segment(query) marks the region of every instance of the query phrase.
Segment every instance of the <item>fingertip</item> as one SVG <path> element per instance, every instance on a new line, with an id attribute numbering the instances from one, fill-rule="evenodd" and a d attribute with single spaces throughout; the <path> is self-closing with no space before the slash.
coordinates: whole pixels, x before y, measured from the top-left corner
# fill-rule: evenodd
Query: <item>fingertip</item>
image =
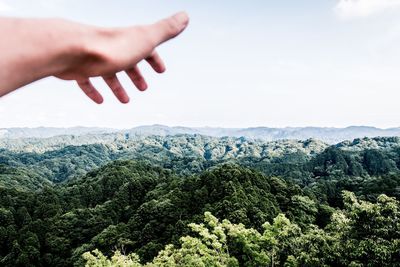
<path id="1" fill-rule="evenodd" d="M 138 90 L 143 92 L 146 91 L 148 89 L 148 85 L 146 84 L 141 85 L 138 89 L 140 89 Z"/>
<path id="2" fill-rule="evenodd" d="M 112 91 L 116 97 L 121 103 L 125 104 L 129 103 L 129 97 L 115 74 L 114 75 L 108 76 L 103 76 L 104 81 L 105 81 Z"/>
<path id="3" fill-rule="evenodd" d="M 179 12 L 174 15 L 173 16 L 174 19 L 185 28 L 189 23 L 190 19 L 189 16 L 186 11 L 183 11 Z"/>
<path id="4" fill-rule="evenodd" d="M 179 12 L 172 16 L 162 20 L 155 24 L 151 26 L 155 35 L 155 39 L 157 44 L 160 44 L 166 41 L 175 37 L 185 30 L 189 23 L 189 17 L 186 12 Z"/>
<path id="5" fill-rule="evenodd" d="M 154 71 L 158 73 L 162 73 L 165 72 L 166 68 L 164 63 L 162 59 L 158 53 L 157 52 L 153 52 L 151 56 L 147 58 L 146 57 L 146 61 L 150 64 Z"/>
<path id="6" fill-rule="evenodd" d="M 138 67 L 136 66 L 131 69 L 127 70 L 126 73 L 131 80 L 135 86 L 139 91 L 145 91 L 148 87 L 146 80 L 143 77 Z"/>
<path id="7" fill-rule="evenodd" d="M 103 104 L 104 100 L 103 98 L 99 98 L 101 99 L 97 99 L 95 102 L 99 105 Z"/>
<path id="8" fill-rule="evenodd" d="M 123 104 L 128 104 L 130 101 L 129 97 L 125 98 L 120 99 L 120 102 Z"/>
<path id="9" fill-rule="evenodd" d="M 95 103 L 100 105 L 101 104 L 104 102 L 103 96 L 100 94 L 99 94 L 95 96 L 93 100 L 94 100 Z"/>
<path id="10" fill-rule="evenodd" d="M 166 71 L 166 67 L 165 66 L 161 66 L 163 67 L 160 67 L 154 70 L 156 71 L 156 72 L 160 74 L 165 72 Z"/>
<path id="11" fill-rule="evenodd" d="M 85 79 L 85 80 L 76 81 L 78 85 L 81 89 L 91 100 L 97 104 L 102 104 L 103 102 L 103 98 L 102 96 L 92 84 L 89 79 Z"/>

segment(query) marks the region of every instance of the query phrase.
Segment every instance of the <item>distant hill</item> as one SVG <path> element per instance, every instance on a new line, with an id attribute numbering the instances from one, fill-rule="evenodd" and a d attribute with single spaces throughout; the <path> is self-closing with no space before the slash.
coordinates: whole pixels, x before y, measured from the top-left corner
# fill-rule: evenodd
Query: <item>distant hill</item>
<path id="1" fill-rule="evenodd" d="M 46 138 L 58 136 L 63 135 L 73 135 L 77 136 L 89 134 L 98 134 L 111 133 L 120 131 L 121 130 L 107 128 L 87 127 L 75 127 L 65 128 L 43 127 L 38 127 L 36 128 L 0 128 L 0 138 L 16 138 Z"/>
<path id="2" fill-rule="evenodd" d="M 335 145 L 330 145 L 314 139 L 308 139 L 303 141 L 291 140 L 264 141 L 241 137 L 212 137 L 200 135 L 148 136 L 128 136 L 120 134 L 106 134 L 97 136 L 85 135 L 80 137 L 68 136 L 63 136 L 48 138 L 0 139 L 0 186 L 36 189 L 40 188 L 49 183 L 57 183 L 66 181 L 73 177 L 79 177 L 96 168 L 115 160 L 142 160 L 182 173 L 188 174 L 202 171 L 213 165 L 225 162 L 238 162 L 247 166 L 256 167 L 263 170 L 266 174 L 301 179 L 308 176 L 299 176 L 298 169 L 310 171 L 305 164 L 313 158 L 317 159 L 318 173 L 334 173 L 338 171 L 352 175 L 365 173 L 363 165 L 368 164 L 372 166 L 380 173 L 388 173 L 381 170 L 400 170 L 400 137 L 365 138 L 342 142 Z M 376 152 L 367 155 L 365 151 L 380 151 Z"/>
<path id="3" fill-rule="evenodd" d="M 222 128 L 204 127 L 196 128 L 176 126 L 178 127 L 172 127 L 161 125 L 152 125 L 148 126 L 141 126 L 125 130 L 106 128 L 90 128 L 84 127 L 62 128 L 48 128 L 44 127 L 34 128 L 12 128 L 0 129 L 0 138 L 16 139 L 21 138 L 47 138 L 64 135 L 75 136 L 91 135 L 93 137 L 107 134 L 149 136 L 167 136 L 181 134 L 187 134 L 192 135 L 197 134 L 215 137 L 244 137 L 254 139 L 260 139 L 264 141 L 271 141 L 287 139 L 305 140 L 311 138 L 320 140 L 324 142 L 332 144 L 348 140 L 367 137 L 379 137 L 400 136 L 400 128 L 396 128 L 382 129 L 373 127 L 361 126 L 352 126 L 344 128 L 303 127 L 271 128 L 266 127 L 244 128 Z"/>

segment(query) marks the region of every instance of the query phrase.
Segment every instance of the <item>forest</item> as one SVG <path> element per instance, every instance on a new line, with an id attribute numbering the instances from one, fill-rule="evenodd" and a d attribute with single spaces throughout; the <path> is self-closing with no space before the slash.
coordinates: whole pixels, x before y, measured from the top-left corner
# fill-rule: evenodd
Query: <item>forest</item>
<path id="1" fill-rule="evenodd" d="M 219 138 L 196 135 L 138 137 L 122 136 L 109 142 L 76 145 L 77 140 L 70 138 L 75 143 L 59 145 L 54 139 L 21 140 L 0 149 L 0 266 L 400 266 L 400 137 L 363 138 L 331 145 L 312 139 L 303 141 L 287 140 L 269 142 L 244 138 Z"/>

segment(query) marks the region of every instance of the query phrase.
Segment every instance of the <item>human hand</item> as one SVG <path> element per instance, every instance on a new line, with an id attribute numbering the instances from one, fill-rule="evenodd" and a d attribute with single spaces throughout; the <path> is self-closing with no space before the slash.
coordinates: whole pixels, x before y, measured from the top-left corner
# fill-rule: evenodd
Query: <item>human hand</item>
<path id="1" fill-rule="evenodd" d="M 146 60 L 157 73 L 161 73 L 165 71 L 165 66 L 161 58 L 157 53 L 155 49 L 164 42 L 179 35 L 186 27 L 189 21 L 187 14 L 182 12 L 151 25 L 120 28 L 100 28 L 89 26 L 82 31 L 82 24 L 74 24 L 78 31 L 85 32 L 83 41 L 84 45 L 79 48 L 79 52 L 74 52 L 74 56 L 69 55 L 64 61 L 65 67 L 58 73 L 54 74 L 55 77 L 66 80 L 76 80 L 79 86 L 87 96 L 100 105 L 103 101 L 103 98 L 88 78 L 93 77 L 101 76 L 121 103 L 129 103 L 129 97 L 116 75 L 119 72 L 124 71 L 140 91 L 146 90 L 148 86 L 137 65 L 141 60 Z"/>

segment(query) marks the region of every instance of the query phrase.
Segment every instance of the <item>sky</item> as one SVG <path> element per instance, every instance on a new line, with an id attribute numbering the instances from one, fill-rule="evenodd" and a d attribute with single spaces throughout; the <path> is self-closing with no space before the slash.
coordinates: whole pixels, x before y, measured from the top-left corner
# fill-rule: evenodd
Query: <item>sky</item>
<path id="1" fill-rule="evenodd" d="M 184 33 L 176 39 L 161 46 L 158 50 L 167 65 L 167 72 L 161 75 L 153 73 L 145 63 L 139 65 L 149 84 L 147 92 L 137 92 L 123 73 L 119 76 L 132 101 L 126 105 L 120 104 L 101 79 L 96 78 L 92 80 L 104 96 L 105 103 L 99 106 L 87 99 L 74 82 L 62 81 L 52 77 L 41 80 L 0 98 L 0 128 L 49 126 L 56 127 L 89 126 L 121 128 L 129 128 L 140 125 L 161 124 L 172 126 L 209 127 L 302 127 L 307 126 L 330 127 L 344 127 L 352 125 L 365 125 L 385 128 L 400 127 L 400 0 L 264 0 L 242 1 L 127 0 L 35 0 L 0 0 L 0 16 L 27 17 L 60 17 L 100 26 L 122 26 L 151 23 L 181 10 L 187 11 L 191 19 L 190 25 Z"/>

